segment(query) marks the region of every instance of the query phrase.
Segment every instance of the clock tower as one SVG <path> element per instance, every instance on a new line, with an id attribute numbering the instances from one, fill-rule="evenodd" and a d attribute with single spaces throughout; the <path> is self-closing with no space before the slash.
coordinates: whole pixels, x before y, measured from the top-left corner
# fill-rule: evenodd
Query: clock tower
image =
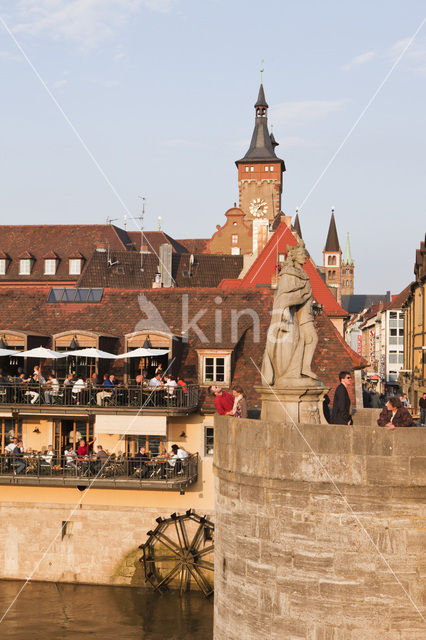
<path id="1" fill-rule="evenodd" d="M 236 161 L 238 172 L 239 196 L 239 206 L 244 213 L 247 221 L 262 220 L 263 224 L 272 223 L 281 210 L 282 177 L 285 170 L 285 162 L 276 156 L 275 149 L 278 144 L 273 135 L 269 133 L 267 121 L 268 105 L 265 98 L 263 84 L 261 83 L 257 100 L 255 106 L 255 125 L 249 149 L 243 158 Z"/>

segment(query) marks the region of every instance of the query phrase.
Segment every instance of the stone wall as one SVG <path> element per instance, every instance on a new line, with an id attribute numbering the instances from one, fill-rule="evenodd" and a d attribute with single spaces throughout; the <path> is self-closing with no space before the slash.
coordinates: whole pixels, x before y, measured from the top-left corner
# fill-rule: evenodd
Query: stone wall
<path id="1" fill-rule="evenodd" d="M 313 454 L 295 427 L 276 423 L 217 417 L 215 434 L 216 520 L 215 581 L 215 640 L 288 640 L 292 639 L 329 640 L 425 640 L 426 626 L 417 609 L 425 613 L 426 541 L 425 486 L 426 474 L 426 429 L 398 429 L 392 432 L 372 426 L 300 425 L 300 431 L 317 455 Z"/>
<path id="2" fill-rule="evenodd" d="M 155 519 L 160 516 L 169 517 L 172 510 L 167 508 L 95 505 L 82 505 L 73 511 L 68 504 L 53 504 L 10 502 L 0 504 L 0 546 L 3 550 L 0 559 L 0 578 L 25 579 L 30 576 L 35 580 L 97 584 L 108 584 L 139 586 L 145 585 L 144 571 L 140 562 L 141 552 L 138 547 L 147 540 L 146 532 L 156 527 Z M 62 534 L 62 523 L 68 520 L 68 524 Z"/>

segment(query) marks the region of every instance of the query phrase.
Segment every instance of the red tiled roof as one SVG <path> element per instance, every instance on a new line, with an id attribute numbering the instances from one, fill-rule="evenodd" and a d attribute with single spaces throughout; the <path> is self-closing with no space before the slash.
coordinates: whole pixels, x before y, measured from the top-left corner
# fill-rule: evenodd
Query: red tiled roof
<path id="1" fill-rule="evenodd" d="M 287 253 L 287 245 L 294 246 L 297 244 L 297 240 L 287 225 L 282 221 L 258 257 L 241 280 L 224 280 L 220 285 L 227 289 L 234 288 L 257 287 L 260 285 L 270 285 L 273 276 L 276 275 L 277 257 L 277 253 Z M 309 258 L 303 267 L 309 276 L 314 298 L 318 303 L 322 305 L 326 313 L 330 316 L 348 316 L 347 312 L 340 306 L 318 272 L 310 258 Z"/>
<path id="2" fill-rule="evenodd" d="M 394 309 L 401 309 L 404 304 L 408 298 L 410 294 L 412 283 L 410 283 L 401 293 L 394 297 L 390 303 L 385 307 L 389 310 Z"/>
<path id="3" fill-rule="evenodd" d="M 205 253 L 206 247 L 209 239 L 195 238 L 193 239 L 177 239 L 176 242 L 185 247 L 186 251 L 193 254 Z"/>
<path id="4" fill-rule="evenodd" d="M 249 407 L 259 407 L 259 398 L 253 387 L 261 382 L 257 368 L 261 367 L 267 330 L 270 322 L 273 293 L 270 289 L 251 290 L 245 289 L 228 291 L 218 288 L 139 290 L 105 289 L 101 303 L 47 303 L 49 288 L 31 286 L 18 288 L 8 287 L 0 288 L 0 328 L 29 332 L 35 331 L 49 335 L 65 331 L 89 330 L 104 335 L 106 327 L 108 334 L 118 336 L 118 340 L 108 350 L 124 351 L 124 335 L 144 328 L 168 330 L 178 337 L 186 336 L 186 319 L 190 322 L 197 317 L 197 325 L 202 334 L 198 334 L 193 330 L 189 331 L 188 342 L 182 340 L 181 348 L 177 350 L 176 372 L 189 381 L 197 382 L 197 348 L 217 349 L 229 348 L 234 350 L 233 383 L 241 384 L 247 391 Z M 318 345 L 314 356 L 313 369 L 327 387 L 335 387 L 338 383 L 338 371 L 345 369 L 350 370 L 364 366 L 364 362 L 344 341 L 326 314 L 322 313 L 315 320 L 319 337 Z M 235 336 L 232 330 L 233 311 L 253 310 L 259 319 L 260 340 L 256 338 L 252 316 L 245 312 L 239 320 Z M 219 342 L 216 327 L 216 313 L 219 308 L 222 314 L 222 336 Z M 114 364 L 120 376 L 121 360 Z"/>
<path id="5" fill-rule="evenodd" d="M 186 253 L 187 249 L 178 241 L 167 234 L 163 231 L 144 231 L 143 236 L 143 245 L 146 245 L 148 251 L 159 257 L 160 246 L 163 244 L 170 244 L 172 248 L 172 253 Z M 141 242 L 141 232 L 137 231 L 129 231 L 128 234 L 131 239 L 136 250 L 140 252 Z"/>
<path id="6" fill-rule="evenodd" d="M 113 225 L 83 225 L 73 224 L 71 225 L 0 225 L 0 251 L 7 254 L 11 261 L 5 275 L 0 276 L 0 282 L 12 280 L 24 281 L 45 280 L 66 280 L 75 281 L 79 276 L 69 274 L 68 259 L 72 257 L 82 257 L 89 258 L 98 244 L 102 242 L 112 250 L 125 250 L 134 249 L 126 232 Z M 56 275 L 44 275 L 44 259 L 51 251 L 58 256 Z M 30 275 L 25 276 L 19 275 L 19 260 L 20 258 L 29 257 L 35 259 Z"/>

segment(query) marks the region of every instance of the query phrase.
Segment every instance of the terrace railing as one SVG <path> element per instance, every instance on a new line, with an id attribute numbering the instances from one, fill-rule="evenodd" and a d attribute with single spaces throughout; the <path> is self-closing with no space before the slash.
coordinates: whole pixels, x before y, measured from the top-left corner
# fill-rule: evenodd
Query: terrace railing
<path id="1" fill-rule="evenodd" d="M 0 405 L 56 406 L 71 407 L 102 407 L 138 409 L 142 408 L 151 409 L 164 409 L 188 411 L 197 409 L 199 398 L 199 385 L 188 384 L 185 389 L 178 387 L 166 387 L 160 388 L 138 385 L 118 385 L 113 388 L 90 385 L 77 391 L 72 384 L 51 388 L 46 384 L 13 382 L 0 384 Z"/>
<path id="2" fill-rule="evenodd" d="M 85 488 L 94 485 L 115 488 L 152 488 L 181 489 L 195 482 L 198 475 L 198 453 L 191 454 L 185 459 L 176 461 L 159 458 L 154 458 L 146 462 L 139 459 L 125 456 L 111 456 L 105 460 L 96 460 L 94 456 L 77 457 L 72 455 L 62 456 L 50 456 L 39 454 L 25 454 L 21 457 L 5 454 L 0 454 L 0 484 L 14 484 L 56 486 L 81 486 Z"/>

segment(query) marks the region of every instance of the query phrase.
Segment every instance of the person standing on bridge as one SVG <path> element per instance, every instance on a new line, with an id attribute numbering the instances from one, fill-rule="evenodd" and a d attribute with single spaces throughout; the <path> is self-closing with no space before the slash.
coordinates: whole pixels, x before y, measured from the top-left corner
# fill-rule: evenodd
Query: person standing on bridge
<path id="1" fill-rule="evenodd" d="M 331 424 L 352 425 L 353 423 L 351 413 L 351 404 L 348 391 L 348 387 L 352 378 L 349 371 L 341 371 L 339 374 L 339 379 L 340 383 L 335 390 L 331 419 Z"/>

